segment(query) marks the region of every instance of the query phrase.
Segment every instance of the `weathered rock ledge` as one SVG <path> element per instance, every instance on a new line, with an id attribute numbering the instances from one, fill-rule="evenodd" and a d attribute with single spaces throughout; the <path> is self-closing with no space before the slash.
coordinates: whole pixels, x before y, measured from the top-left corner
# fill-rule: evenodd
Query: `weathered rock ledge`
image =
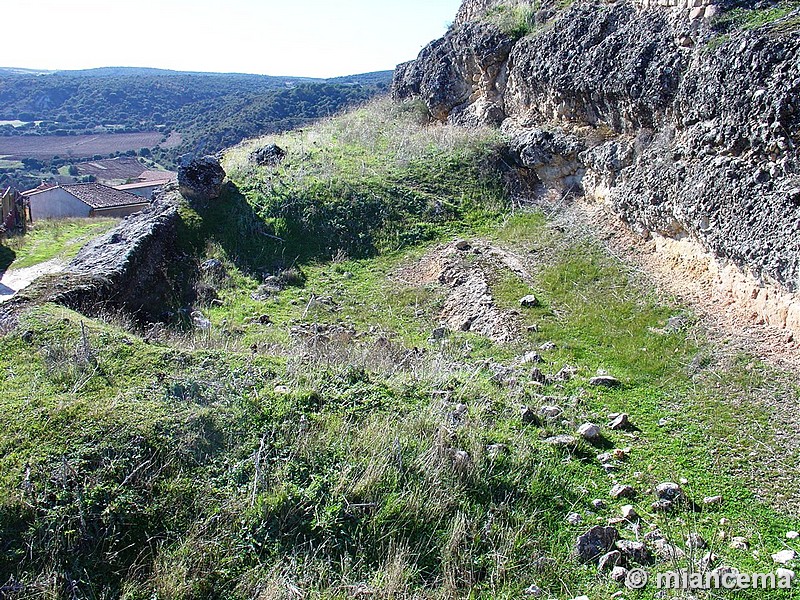
<path id="1" fill-rule="evenodd" d="M 800 28 L 792 24 L 799 14 L 760 28 L 724 36 L 714 28 L 715 19 L 726 7 L 703 0 L 620 3 L 609 4 L 580 1 L 561 11 L 544 8 L 535 16 L 540 25 L 517 42 L 481 17 L 493 6 L 512 3 L 495 0 L 465 0 L 450 32 L 424 49 L 416 60 L 398 67 L 393 88 L 395 98 L 421 97 L 435 119 L 461 125 L 501 123 L 518 168 L 536 176 L 535 199 L 572 197 L 607 203 L 635 232 L 697 244 L 716 258 L 727 282 L 744 277 L 751 295 L 780 299 L 777 322 L 782 314 L 793 314 L 800 285 L 800 174 L 797 163 L 800 140 Z M 512 4 L 533 6 L 529 1 L 515 0 Z"/>

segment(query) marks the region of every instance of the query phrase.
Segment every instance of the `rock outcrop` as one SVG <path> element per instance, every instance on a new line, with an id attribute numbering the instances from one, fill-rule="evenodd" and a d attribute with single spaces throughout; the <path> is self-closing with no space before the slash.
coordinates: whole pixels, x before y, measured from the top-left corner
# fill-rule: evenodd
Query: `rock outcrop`
<path id="1" fill-rule="evenodd" d="M 162 193 L 150 208 L 125 219 L 112 230 L 88 243 L 60 274 L 39 279 L 4 305 L 5 328 L 13 327 L 15 316 L 22 309 L 34 303 L 54 302 L 90 314 L 100 314 L 122 310 L 131 315 L 146 320 L 162 318 L 164 311 L 180 303 L 190 272 L 183 263 L 177 244 L 179 220 L 177 189 Z"/>
<path id="2" fill-rule="evenodd" d="M 487 10 L 507 1 L 465 0 L 451 29 L 396 72 L 393 92 L 396 98 L 421 97 L 434 118 L 456 124 L 501 124 L 518 167 L 535 173 L 539 196 L 554 190 L 606 203 L 637 232 L 695 241 L 721 261 L 734 264 L 760 281 L 791 293 L 800 291 L 800 176 L 797 147 L 800 142 L 800 32 L 798 11 L 769 25 L 724 35 L 714 24 L 724 8 L 702 0 L 638 0 L 633 3 L 598 4 L 579 0 L 516 42 L 485 18 Z M 786 309 L 778 320 L 792 320 Z M 800 328 L 800 312 L 794 317 Z"/>

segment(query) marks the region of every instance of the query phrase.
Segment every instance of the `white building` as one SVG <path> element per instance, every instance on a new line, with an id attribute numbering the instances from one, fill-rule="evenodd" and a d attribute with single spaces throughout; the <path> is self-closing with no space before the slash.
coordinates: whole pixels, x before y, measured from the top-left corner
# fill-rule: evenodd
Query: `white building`
<path id="1" fill-rule="evenodd" d="M 29 202 L 31 219 L 35 221 L 39 219 L 52 219 L 78 217 L 123 217 L 145 209 L 150 205 L 150 200 L 130 193 L 97 183 L 61 185 L 42 190 L 34 190 L 23 193 Z"/>

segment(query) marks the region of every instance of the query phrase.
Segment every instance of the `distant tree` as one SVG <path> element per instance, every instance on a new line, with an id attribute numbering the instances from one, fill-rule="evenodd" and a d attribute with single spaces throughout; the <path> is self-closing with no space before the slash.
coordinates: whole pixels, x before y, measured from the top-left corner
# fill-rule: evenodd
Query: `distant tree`
<path id="1" fill-rule="evenodd" d="M 68 169 L 68 172 L 70 176 L 75 177 L 79 175 L 79 171 L 77 166 L 75 165 L 70 165 Z"/>

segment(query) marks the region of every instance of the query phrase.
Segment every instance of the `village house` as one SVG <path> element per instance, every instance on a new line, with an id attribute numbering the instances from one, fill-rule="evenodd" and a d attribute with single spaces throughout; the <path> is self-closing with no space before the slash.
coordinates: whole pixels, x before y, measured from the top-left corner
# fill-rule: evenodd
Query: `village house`
<path id="1" fill-rule="evenodd" d="M 150 200 L 123 190 L 119 190 L 99 183 L 85 183 L 87 184 L 59 185 L 42 190 L 33 190 L 23 193 L 29 204 L 31 220 L 79 217 L 123 217 L 140 211 L 150 206 Z"/>
<path id="2" fill-rule="evenodd" d="M 155 193 L 168 184 L 177 181 L 177 173 L 169 171 L 154 171 L 145 171 L 132 182 L 122 185 L 115 186 L 115 189 L 121 190 L 148 199 L 152 199 Z"/>

